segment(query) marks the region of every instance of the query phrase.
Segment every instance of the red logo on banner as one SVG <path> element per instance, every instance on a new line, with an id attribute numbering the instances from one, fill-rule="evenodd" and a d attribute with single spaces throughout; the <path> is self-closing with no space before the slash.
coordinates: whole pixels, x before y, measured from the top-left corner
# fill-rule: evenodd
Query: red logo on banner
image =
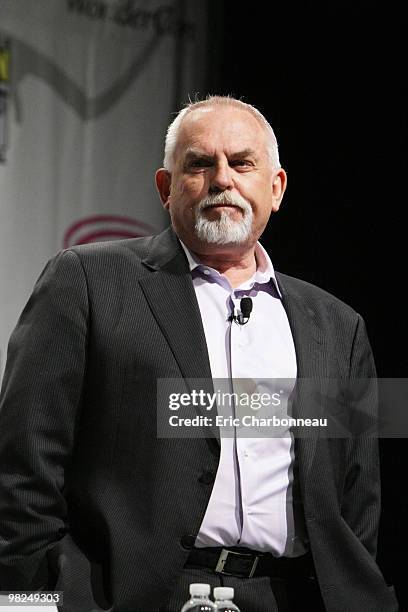
<path id="1" fill-rule="evenodd" d="M 93 215 L 79 220 L 73 223 L 65 232 L 63 244 L 64 248 L 76 245 L 102 241 L 139 237 L 153 234 L 156 230 L 147 224 L 136 220 L 130 217 L 117 215 Z"/>

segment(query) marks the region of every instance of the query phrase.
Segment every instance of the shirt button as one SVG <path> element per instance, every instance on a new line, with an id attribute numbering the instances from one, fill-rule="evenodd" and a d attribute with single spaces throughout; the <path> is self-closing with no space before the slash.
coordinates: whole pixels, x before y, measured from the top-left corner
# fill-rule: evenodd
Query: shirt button
<path id="1" fill-rule="evenodd" d="M 210 271 L 207 269 L 205 269 L 203 270 L 204 274 L 209 275 L 210 275 Z"/>
<path id="2" fill-rule="evenodd" d="M 247 450 L 244 450 L 243 453 L 244 456 L 247 457 L 249 456 L 249 454 Z"/>
<path id="3" fill-rule="evenodd" d="M 187 549 L 191 549 L 194 547 L 195 541 L 196 540 L 195 536 L 189 535 L 184 535 L 181 539 L 181 544 L 183 548 Z"/>
<path id="4" fill-rule="evenodd" d="M 206 471 L 200 476 L 199 481 L 201 483 L 205 484 L 209 484 L 213 483 L 215 479 L 215 475 L 214 472 L 210 471 Z"/>

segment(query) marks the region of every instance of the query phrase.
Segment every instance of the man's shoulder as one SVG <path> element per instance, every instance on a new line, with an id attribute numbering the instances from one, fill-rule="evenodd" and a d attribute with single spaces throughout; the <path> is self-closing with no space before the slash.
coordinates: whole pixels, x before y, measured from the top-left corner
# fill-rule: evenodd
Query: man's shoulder
<path id="1" fill-rule="evenodd" d="M 135 238 L 75 245 L 61 251 L 48 262 L 46 269 L 60 277 L 66 273 L 73 275 L 85 275 L 88 282 L 93 283 L 109 282 L 112 286 L 135 279 L 140 279 L 151 275 L 151 273 L 159 270 L 181 274 L 188 268 L 186 260 L 177 238 L 169 228 L 158 234 Z"/>
<path id="2" fill-rule="evenodd" d="M 104 260 L 127 259 L 131 258 L 133 262 L 139 260 L 145 260 L 149 263 L 159 265 L 163 264 L 182 252 L 179 242 L 171 227 L 169 227 L 160 233 L 152 235 L 134 238 L 85 244 L 73 246 L 66 250 L 77 255 L 79 259 L 88 261 L 102 259 Z"/>
<path id="3" fill-rule="evenodd" d="M 76 254 L 81 259 L 89 259 L 101 257 L 115 258 L 116 257 L 132 255 L 142 259 L 146 256 L 149 251 L 152 241 L 156 237 L 152 235 L 142 237 L 118 240 L 91 243 L 72 246 L 65 250 Z"/>

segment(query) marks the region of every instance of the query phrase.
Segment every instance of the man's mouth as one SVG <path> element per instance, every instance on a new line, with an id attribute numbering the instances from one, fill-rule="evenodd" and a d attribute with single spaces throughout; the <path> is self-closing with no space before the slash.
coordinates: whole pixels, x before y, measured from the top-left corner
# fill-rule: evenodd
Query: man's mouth
<path id="1" fill-rule="evenodd" d="M 205 209 L 206 210 L 218 208 L 231 208 L 235 209 L 242 210 L 241 207 L 238 206 L 234 204 L 228 203 L 217 203 L 219 204 L 214 204 L 206 206 Z"/>

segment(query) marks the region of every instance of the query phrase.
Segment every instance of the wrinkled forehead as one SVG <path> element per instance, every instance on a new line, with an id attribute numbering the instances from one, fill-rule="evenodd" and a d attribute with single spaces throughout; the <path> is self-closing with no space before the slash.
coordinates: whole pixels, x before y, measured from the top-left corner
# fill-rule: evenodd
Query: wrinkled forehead
<path id="1" fill-rule="evenodd" d="M 267 140 L 266 128 L 248 111 L 231 107 L 205 107 L 192 110 L 186 114 L 180 126 L 176 147 L 176 157 L 183 156 L 185 151 L 192 148 L 201 149 L 209 153 L 219 149 L 225 150 L 232 153 L 234 148 L 237 150 L 265 148 L 266 152 Z"/>

